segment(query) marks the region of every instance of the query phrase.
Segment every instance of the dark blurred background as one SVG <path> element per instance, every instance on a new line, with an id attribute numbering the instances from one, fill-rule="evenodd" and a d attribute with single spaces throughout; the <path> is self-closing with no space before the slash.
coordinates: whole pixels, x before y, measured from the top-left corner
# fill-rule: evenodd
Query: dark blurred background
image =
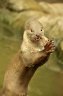
<path id="1" fill-rule="evenodd" d="M 30 83 L 29 88 L 29 96 L 63 96 L 63 0 L 0 0 L 0 87 L 2 87 L 4 75 L 5 72 L 8 64 L 10 64 L 10 63 L 13 58 L 13 57 L 18 50 L 19 50 L 22 39 L 22 37 L 24 29 L 25 21 L 29 18 L 33 17 L 37 17 L 38 20 L 42 23 L 44 27 L 45 33 L 49 38 L 54 40 L 55 41 L 56 49 L 54 53 L 52 54 L 51 55 L 47 63 L 45 64 L 37 70 L 35 74 Z"/>

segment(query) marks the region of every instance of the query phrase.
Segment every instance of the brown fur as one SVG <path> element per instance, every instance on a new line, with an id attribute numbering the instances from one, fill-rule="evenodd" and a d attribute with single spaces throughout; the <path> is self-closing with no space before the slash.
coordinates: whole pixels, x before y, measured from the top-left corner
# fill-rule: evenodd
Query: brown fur
<path id="1" fill-rule="evenodd" d="M 41 51 L 39 44 L 40 43 L 37 41 L 37 42 L 33 42 L 33 39 L 32 41 L 28 38 L 27 34 L 27 33 L 24 32 L 24 37 L 23 42 L 21 46 L 21 49 L 18 53 L 13 61 L 9 66 L 7 72 L 5 74 L 3 86 L 3 92 L 2 96 L 27 96 L 28 86 L 29 83 L 31 79 L 38 67 L 44 64 L 48 59 L 50 54 L 54 49 L 54 45 L 52 41 L 48 41 L 46 42 L 46 40 L 48 39 L 44 40 L 46 39 L 41 39 L 44 41 L 47 43 L 44 45 L 44 50 Z M 37 37 L 35 35 L 33 32 L 32 36 L 34 36 L 30 38 L 33 38 L 35 36 L 35 38 Z M 38 39 L 41 43 L 43 41 L 40 41 L 41 38 Z M 41 27 L 41 25 L 39 25 L 39 30 Z M 38 42 L 38 46 L 36 46 L 36 43 Z M 39 46 L 40 51 L 37 49 L 38 47 Z M 28 34 L 30 37 L 31 35 L 28 33 Z M 42 34 L 38 35 L 41 36 L 41 35 Z M 33 29 L 36 31 L 34 28 Z M 37 39 L 35 39 L 36 41 Z"/>

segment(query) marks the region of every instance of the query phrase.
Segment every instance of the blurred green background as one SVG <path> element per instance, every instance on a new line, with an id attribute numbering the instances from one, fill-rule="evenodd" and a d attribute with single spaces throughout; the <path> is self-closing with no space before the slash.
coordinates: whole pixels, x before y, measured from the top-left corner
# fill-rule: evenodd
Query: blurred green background
<path id="1" fill-rule="evenodd" d="M 2 87 L 4 75 L 5 72 L 8 64 L 10 64 L 10 63 L 14 56 L 17 51 L 19 50 L 22 39 L 22 38 L 24 27 L 25 22 L 28 18 L 33 17 L 37 17 L 38 20 L 42 23 L 44 27 L 45 33 L 50 39 L 54 39 L 56 47 L 56 49 L 54 53 L 52 54 L 51 55 L 47 63 L 39 68 L 38 69 L 34 75 L 31 81 L 29 86 L 29 90 L 28 92 L 29 96 L 63 96 L 63 0 L 17 0 L 0 0 L 0 87 Z"/>

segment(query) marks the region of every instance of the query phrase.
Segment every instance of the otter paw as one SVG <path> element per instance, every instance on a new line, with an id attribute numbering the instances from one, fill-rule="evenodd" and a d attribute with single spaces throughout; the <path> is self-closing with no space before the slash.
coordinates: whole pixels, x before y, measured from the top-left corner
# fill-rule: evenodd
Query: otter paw
<path id="1" fill-rule="evenodd" d="M 47 53 L 52 53 L 55 49 L 55 45 L 53 40 L 52 40 L 48 41 L 48 42 L 44 47 L 45 49 L 43 50 Z"/>

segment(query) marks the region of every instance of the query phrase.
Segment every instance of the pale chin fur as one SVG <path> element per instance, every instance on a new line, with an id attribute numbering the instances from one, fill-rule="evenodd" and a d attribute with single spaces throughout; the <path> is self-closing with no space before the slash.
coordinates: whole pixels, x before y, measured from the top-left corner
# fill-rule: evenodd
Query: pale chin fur
<path id="1" fill-rule="evenodd" d="M 27 51 L 32 52 L 36 52 L 45 50 L 44 49 L 44 47 L 48 41 L 48 38 L 43 35 L 42 38 L 41 42 L 40 40 L 40 45 L 36 46 L 34 46 L 33 42 L 31 42 L 27 36 L 27 32 L 25 30 L 23 37 L 23 41 L 21 47 L 21 51 L 24 52 L 29 52 Z"/>

